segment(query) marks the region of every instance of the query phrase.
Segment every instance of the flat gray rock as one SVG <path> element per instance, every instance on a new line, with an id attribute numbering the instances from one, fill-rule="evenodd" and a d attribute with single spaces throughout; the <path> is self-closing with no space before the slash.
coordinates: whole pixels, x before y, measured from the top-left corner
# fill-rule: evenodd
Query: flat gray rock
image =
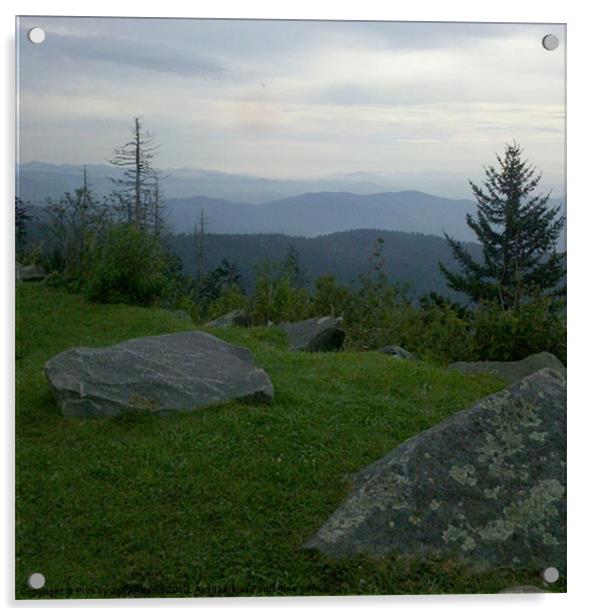
<path id="1" fill-rule="evenodd" d="M 506 380 L 510 383 L 515 383 L 527 376 L 543 368 L 552 368 L 566 376 L 566 369 L 557 357 L 548 352 L 543 352 L 531 355 L 524 359 L 519 361 L 507 361 L 457 362 L 453 363 L 448 366 L 449 369 L 468 374 L 474 374 L 489 373 L 500 377 Z"/>
<path id="2" fill-rule="evenodd" d="M 253 364 L 252 355 L 248 349 L 234 346 L 204 332 L 191 331 L 164 335 L 133 339 L 105 348 L 80 347 L 68 350 L 54 357 L 45 364 L 45 373 L 58 403 L 64 415 L 85 417 L 114 416 L 128 410 L 143 409 L 160 414 L 176 411 L 190 411 L 224 401 L 238 400 L 270 401 L 273 397 L 273 386 L 267 373 Z"/>
<path id="3" fill-rule="evenodd" d="M 290 350 L 317 352 L 328 351 L 338 351 L 342 348 L 345 337 L 345 333 L 342 327 L 343 317 L 336 317 L 327 316 L 323 317 L 316 317 L 298 322 L 281 324 L 279 327 L 287 334 Z"/>
<path id="4" fill-rule="evenodd" d="M 413 354 L 403 348 L 399 346 L 393 345 L 388 345 L 379 349 L 378 352 L 391 356 L 398 359 L 409 360 L 415 360 L 416 358 Z"/>
<path id="5" fill-rule="evenodd" d="M 246 311 L 241 309 L 237 309 L 221 316 L 207 323 L 207 326 L 215 328 L 245 327 L 249 326 L 251 322 L 250 318 Z"/>
<path id="6" fill-rule="evenodd" d="M 462 560 L 479 570 L 501 566 L 543 569 L 552 565 L 563 571 L 566 561 L 566 382 L 556 370 L 544 369 L 498 393 L 485 398 L 472 407 L 405 441 L 381 459 L 357 473 L 349 497 L 303 547 L 318 549 L 330 556 L 339 557 L 358 554 L 383 555 L 402 553 L 418 557 L 431 555 Z"/>

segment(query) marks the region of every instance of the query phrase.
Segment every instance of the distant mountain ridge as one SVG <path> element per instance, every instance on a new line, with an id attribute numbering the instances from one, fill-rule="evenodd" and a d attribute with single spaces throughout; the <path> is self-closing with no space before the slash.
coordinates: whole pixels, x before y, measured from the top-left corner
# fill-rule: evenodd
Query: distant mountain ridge
<path id="1" fill-rule="evenodd" d="M 371 174 L 351 174 L 314 180 L 279 180 L 239 174 L 232 174 L 211 170 L 182 168 L 165 170 L 162 188 L 168 198 L 186 198 L 199 195 L 239 202 L 263 203 L 307 192 L 322 191 L 348 191 L 364 194 L 387 191 L 397 188 L 394 184 L 377 181 Z M 68 164 L 56 164 L 37 161 L 31 161 L 17 166 L 17 195 L 23 199 L 37 205 L 42 205 L 47 197 L 57 198 L 67 191 L 72 191 L 80 185 L 84 165 Z M 98 197 L 112 192 L 113 184 L 108 178 L 121 176 L 121 169 L 108 164 L 89 164 L 87 168 L 90 184 Z"/>
<path id="2" fill-rule="evenodd" d="M 476 239 L 466 224 L 465 214 L 475 212 L 476 204 L 469 199 L 454 199 L 432 195 L 416 190 L 393 190 L 370 181 L 371 174 L 355 173 L 335 178 L 313 181 L 274 180 L 203 170 L 176 169 L 162 182 L 169 224 L 172 232 L 191 232 L 198 221 L 202 208 L 208 221 L 207 231 L 218 234 L 273 233 L 309 237 L 357 229 L 378 229 L 443 236 L 444 232 L 462 241 L 472 241 Z M 43 206 L 46 197 L 57 198 L 81 185 L 82 165 L 58 165 L 41 162 L 30 162 L 18 166 L 17 193 L 25 202 Z M 119 177 L 121 169 L 107 165 L 87 165 L 90 182 L 96 196 L 109 194 L 114 187 L 109 177 Z M 563 199 L 551 199 L 550 205 L 565 204 Z M 562 250 L 565 243 L 564 235 L 559 245 Z"/>
<path id="3" fill-rule="evenodd" d="M 184 199 L 167 199 L 169 224 L 174 232 L 192 232 L 202 209 L 207 220 L 207 230 L 212 233 L 280 233 L 292 236 L 314 237 L 319 235 L 359 229 L 379 229 L 431 235 L 443 237 L 445 233 L 461 241 L 478 241 L 466 222 L 466 213 L 476 213 L 476 203 L 466 199 L 457 200 L 440 197 L 416 191 L 402 191 L 362 195 L 345 192 L 307 193 L 263 204 L 238 203 L 201 196 Z M 550 205 L 564 204 L 562 200 L 551 198 Z M 566 237 L 564 233 L 559 248 L 563 249 Z"/>
<path id="4" fill-rule="evenodd" d="M 167 199 L 170 224 L 176 232 L 190 232 L 202 209 L 205 213 L 210 233 L 281 233 L 286 235 L 311 237 L 356 229 L 380 229 L 392 231 L 414 232 L 443 236 L 444 231 L 460 239 L 468 241 L 475 239 L 465 224 L 465 213 L 474 211 L 475 204 L 468 200 L 455 200 L 438 197 L 415 191 L 403 191 L 361 195 L 348 192 L 331 192 L 307 193 L 263 204 L 245 204 L 199 196 L 186 199 Z"/>

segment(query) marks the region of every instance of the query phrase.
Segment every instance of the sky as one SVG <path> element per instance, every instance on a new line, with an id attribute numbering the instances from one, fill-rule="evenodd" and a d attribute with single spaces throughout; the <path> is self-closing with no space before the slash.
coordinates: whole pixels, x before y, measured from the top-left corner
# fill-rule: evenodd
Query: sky
<path id="1" fill-rule="evenodd" d="M 160 145 L 157 164 L 164 169 L 180 168 L 207 169 L 281 179 L 302 179 L 345 175 L 367 179 L 401 178 L 418 189 L 434 176 L 442 179 L 454 197 L 468 190 L 467 178 L 478 179 L 507 142 L 518 141 L 528 160 L 543 172 L 542 187 L 564 195 L 565 85 L 565 27 L 560 25 L 369 22 L 352 22 L 22 17 L 17 25 L 19 163 L 35 160 L 56 163 L 106 163 L 114 147 L 128 140 L 133 117 L 139 116 Z M 25 34 L 35 25 L 46 30 L 46 40 L 38 46 L 29 42 Z M 547 33 L 557 34 L 561 44 L 556 51 L 546 51 L 540 42 Z"/>

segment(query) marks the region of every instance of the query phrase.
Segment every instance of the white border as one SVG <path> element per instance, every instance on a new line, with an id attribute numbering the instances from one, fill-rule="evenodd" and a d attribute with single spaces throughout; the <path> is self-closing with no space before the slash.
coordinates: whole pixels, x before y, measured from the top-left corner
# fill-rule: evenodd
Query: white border
<path id="1" fill-rule="evenodd" d="M 581 0 L 496 0 L 492 2 L 425 0 L 401 3 L 375 0 L 327 2 L 304 0 L 287 4 L 267 0 L 196 2 L 172 0 L 150 4 L 108 0 L 80 2 L 54 0 L 50 3 L 38 1 L 10 2 L 2 8 L 3 88 L 5 94 L 2 98 L 5 137 L 1 163 L 4 212 L 2 228 L 4 232 L 2 279 L 5 300 L 2 306 L 6 333 L 2 356 L 1 390 L 4 394 L 5 454 L 2 476 L 6 504 L 2 511 L 6 550 L 0 564 L 4 604 L 28 611 L 42 606 L 110 609 L 164 607 L 186 607 L 227 611 L 238 607 L 248 613 L 266 608 L 324 610 L 333 608 L 345 613 L 367 609 L 390 614 L 395 610 L 448 614 L 496 612 L 521 613 L 526 610 L 555 615 L 558 609 L 577 613 L 590 603 L 586 595 L 590 555 L 589 535 L 588 480 L 591 403 L 584 381 L 588 378 L 590 285 L 589 262 L 591 197 L 589 165 L 589 41 L 586 3 Z M 568 498 L 569 566 L 567 595 L 378 597 L 254 599 L 143 600 L 13 602 L 14 542 L 14 430 L 13 411 L 14 367 L 13 216 L 14 178 L 14 19 L 14 15 L 73 15 L 327 19 L 524 22 L 568 23 L 568 205 L 569 353 Z"/>

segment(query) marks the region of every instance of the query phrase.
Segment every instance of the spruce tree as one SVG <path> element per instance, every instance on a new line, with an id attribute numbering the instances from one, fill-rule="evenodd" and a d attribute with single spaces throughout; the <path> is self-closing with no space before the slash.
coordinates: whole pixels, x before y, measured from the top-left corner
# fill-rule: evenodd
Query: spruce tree
<path id="1" fill-rule="evenodd" d="M 476 215 L 466 214 L 466 222 L 476 235 L 482 248 L 482 259 L 476 260 L 460 242 L 445 235 L 454 257 L 461 267 L 461 272 L 452 272 L 440 262 L 439 266 L 451 289 L 467 294 L 474 303 L 489 302 L 497 303 L 503 309 L 516 308 L 532 297 L 564 294 L 565 254 L 557 252 L 556 245 L 565 222 L 559 207 L 548 207 L 550 194 L 534 195 L 542 175 L 522 157 L 522 150 L 518 144 L 506 144 L 503 158 L 496 154 L 497 166 L 485 166 L 485 178 L 481 187 L 470 181 L 470 185 L 477 202 Z"/>

